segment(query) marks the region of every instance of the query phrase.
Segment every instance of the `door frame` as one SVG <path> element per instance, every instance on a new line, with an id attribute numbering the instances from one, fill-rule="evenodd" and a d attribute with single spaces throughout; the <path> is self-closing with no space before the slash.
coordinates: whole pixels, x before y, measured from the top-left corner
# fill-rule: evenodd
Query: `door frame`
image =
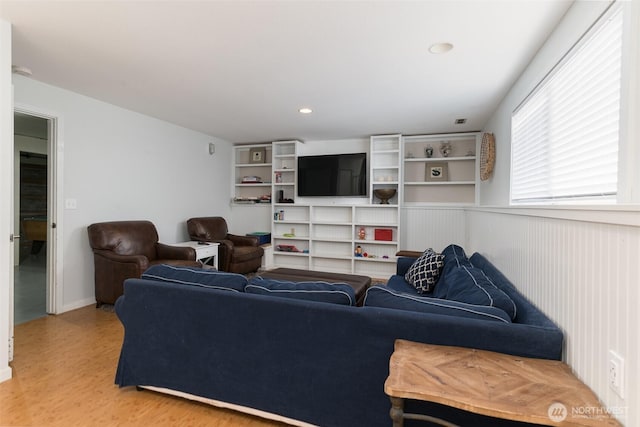
<path id="1" fill-rule="evenodd" d="M 11 70 L 12 47 L 11 38 L 11 24 L 7 21 L 0 19 L 0 195 L 4 200 L 0 207 L 0 241 L 4 242 L 0 246 L 0 316 L 8 316 L 0 318 L 0 382 L 5 381 L 12 378 L 12 370 L 9 364 L 13 353 L 13 293 L 13 258 L 14 248 L 12 220 L 13 216 L 13 191 L 11 174 L 13 170 L 13 90 Z"/>
<path id="2" fill-rule="evenodd" d="M 62 243 L 63 217 L 63 204 L 62 193 L 60 186 L 63 181 L 63 144 L 61 140 L 62 121 L 59 114 L 36 107 L 14 103 L 14 114 L 19 113 L 41 118 L 48 121 L 48 130 L 47 153 L 48 158 L 47 183 L 47 216 L 46 269 L 47 273 L 46 280 L 46 313 L 51 314 L 56 314 L 62 311 L 63 293 L 63 277 L 62 273 L 63 247 Z"/>

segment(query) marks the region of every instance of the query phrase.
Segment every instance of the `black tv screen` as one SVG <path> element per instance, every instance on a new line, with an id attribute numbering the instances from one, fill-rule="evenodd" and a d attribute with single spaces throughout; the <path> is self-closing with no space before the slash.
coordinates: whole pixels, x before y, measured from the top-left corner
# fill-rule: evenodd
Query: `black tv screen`
<path id="1" fill-rule="evenodd" d="M 367 196 L 367 168 L 366 153 L 343 154 L 310 156 L 298 156 L 298 196 Z"/>

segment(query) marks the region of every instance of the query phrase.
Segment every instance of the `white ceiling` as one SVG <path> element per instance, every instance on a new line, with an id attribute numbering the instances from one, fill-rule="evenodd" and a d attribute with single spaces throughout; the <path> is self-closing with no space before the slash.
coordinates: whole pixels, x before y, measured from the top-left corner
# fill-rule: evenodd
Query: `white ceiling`
<path id="1" fill-rule="evenodd" d="M 287 139 L 318 140 L 347 138 L 389 133 L 413 134 L 479 130 L 571 4 L 566 0 L 350 1 L 0 1 L 0 18 L 13 23 L 13 64 L 30 68 L 35 79 L 234 142 L 254 142 Z M 449 41 L 456 47 L 442 56 L 428 53 L 430 44 Z M 313 109 L 313 114 L 301 115 L 297 110 L 304 105 Z M 455 118 L 468 118 L 465 125 L 454 125 Z"/>

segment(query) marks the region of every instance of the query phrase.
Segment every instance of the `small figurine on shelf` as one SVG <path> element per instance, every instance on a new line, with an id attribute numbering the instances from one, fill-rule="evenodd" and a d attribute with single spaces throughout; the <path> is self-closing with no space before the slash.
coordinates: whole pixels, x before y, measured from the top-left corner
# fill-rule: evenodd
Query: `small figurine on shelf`
<path id="1" fill-rule="evenodd" d="M 361 246 L 359 244 L 357 247 L 356 245 L 355 253 L 354 253 L 356 257 L 362 257 L 363 255 L 363 250 Z"/>
<path id="2" fill-rule="evenodd" d="M 442 142 L 440 146 L 440 151 L 443 157 L 449 157 L 450 153 L 451 155 L 452 148 L 450 140 L 445 142 Z"/>
<path id="3" fill-rule="evenodd" d="M 425 155 L 427 158 L 431 158 L 433 155 L 433 147 L 430 146 L 430 145 L 425 148 Z"/>
<path id="4" fill-rule="evenodd" d="M 358 239 L 361 240 L 365 240 L 366 236 L 366 231 L 364 227 L 360 227 L 358 234 Z"/>

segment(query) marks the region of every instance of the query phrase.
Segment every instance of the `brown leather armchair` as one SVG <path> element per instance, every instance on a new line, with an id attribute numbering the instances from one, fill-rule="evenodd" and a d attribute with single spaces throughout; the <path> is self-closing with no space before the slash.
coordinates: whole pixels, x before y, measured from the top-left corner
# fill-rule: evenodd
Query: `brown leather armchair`
<path id="1" fill-rule="evenodd" d="M 95 293 L 98 308 L 104 303 L 114 304 L 117 298 L 123 294 L 123 282 L 129 278 L 139 278 L 148 267 L 155 264 L 166 264 L 197 267 L 201 265 L 196 260 L 195 249 L 188 247 L 169 246 L 158 242 L 159 238 L 154 224 L 148 221 L 117 221 L 91 224 L 88 228 L 89 241 L 93 251 L 95 268 Z"/>
<path id="2" fill-rule="evenodd" d="M 263 248 L 259 246 L 257 237 L 235 235 L 228 232 L 227 224 L 225 219 L 221 217 L 201 217 L 199 218 L 192 218 L 187 221 L 188 232 L 190 239 L 196 241 L 217 242 L 220 244 L 219 249 L 219 269 L 222 271 L 243 274 L 254 272 L 260 268 L 264 252 Z"/>

